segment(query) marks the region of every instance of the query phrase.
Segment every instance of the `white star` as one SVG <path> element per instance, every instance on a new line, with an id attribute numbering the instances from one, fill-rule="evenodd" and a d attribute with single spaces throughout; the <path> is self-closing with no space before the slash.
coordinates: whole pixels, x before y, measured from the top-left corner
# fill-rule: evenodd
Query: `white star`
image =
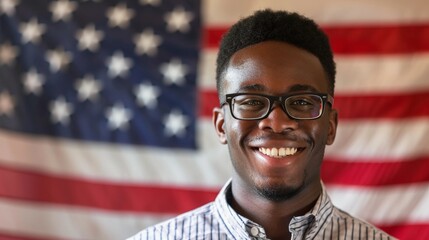
<path id="1" fill-rule="evenodd" d="M 167 30 L 171 32 L 179 31 L 184 33 L 190 30 L 190 23 L 193 18 L 193 14 L 190 12 L 185 11 L 182 7 L 177 7 L 179 8 L 176 8 L 171 12 L 165 15 L 165 18 L 164 18 L 167 23 Z"/>
<path id="2" fill-rule="evenodd" d="M 57 49 L 55 50 L 51 50 L 47 51 L 46 55 L 46 59 L 49 63 L 50 65 L 51 71 L 56 72 L 57 72 L 62 69 L 71 62 L 71 54 L 61 49 Z"/>
<path id="3" fill-rule="evenodd" d="M 50 11 L 51 11 L 53 16 L 53 20 L 56 21 L 62 20 L 65 21 L 69 19 L 72 12 L 77 8 L 77 4 L 75 2 L 71 2 L 67 0 L 57 0 L 59 1 L 52 2 L 49 7 Z"/>
<path id="4" fill-rule="evenodd" d="M 119 104 L 115 104 L 115 105 L 107 110 L 106 116 L 108 120 L 108 123 L 111 129 L 115 130 L 116 129 L 123 129 L 127 127 L 129 122 L 132 117 L 132 111 Z"/>
<path id="5" fill-rule="evenodd" d="M 158 98 L 160 94 L 160 89 L 155 86 L 154 86 L 149 83 L 142 83 L 137 86 L 134 90 L 134 92 L 140 105 L 145 106 L 149 108 L 154 108 L 157 104 L 157 98 Z"/>
<path id="6" fill-rule="evenodd" d="M 186 133 L 185 129 L 189 122 L 188 118 L 184 115 L 179 112 L 181 111 L 173 110 L 164 120 L 165 130 L 165 134 L 168 136 L 182 136 Z"/>
<path id="7" fill-rule="evenodd" d="M 169 63 L 165 63 L 161 65 L 160 70 L 164 77 L 164 80 L 167 85 L 174 84 L 178 85 L 182 85 L 183 84 L 185 80 L 185 76 L 188 71 L 188 67 L 185 65 L 183 65 L 179 59 L 172 59 Z"/>
<path id="8" fill-rule="evenodd" d="M 25 90 L 27 93 L 31 93 L 37 95 L 41 94 L 42 86 L 44 83 L 44 77 L 40 74 L 39 74 L 33 69 L 30 70 L 30 71 L 25 74 L 23 78 L 23 82 Z"/>
<path id="9" fill-rule="evenodd" d="M 98 96 L 99 93 L 101 89 L 101 85 L 99 81 L 97 81 L 94 77 L 90 75 L 87 75 L 83 77 L 85 78 L 80 79 L 79 81 L 75 86 L 78 92 L 78 98 L 80 101 L 91 100 L 95 100 Z"/>
<path id="10" fill-rule="evenodd" d="M 144 5 L 148 5 L 157 6 L 161 3 L 161 0 L 140 0 L 140 4 Z"/>
<path id="11" fill-rule="evenodd" d="M 87 49 L 91 51 L 95 51 L 99 48 L 99 44 L 102 39 L 104 36 L 102 31 L 97 31 L 94 26 L 93 24 L 86 26 L 84 29 L 77 31 L 76 37 L 79 43 L 78 47 L 79 47 L 80 50 L 84 50 Z"/>
<path id="12" fill-rule="evenodd" d="M 13 114 L 15 104 L 13 99 L 9 92 L 4 91 L 0 93 L 0 115 L 5 115 L 9 116 Z"/>
<path id="13" fill-rule="evenodd" d="M 3 13 L 7 15 L 12 15 L 15 13 L 15 9 L 16 5 L 20 2 L 17 0 L 0 0 L 0 16 Z"/>
<path id="14" fill-rule="evenodd" d="M 150 56 L 154 56 L 157 52 L 157 47 L 161 44 L 162 40 L 162 39 L 159 35 L 155 35 L 151 29 L 145 29 L 141 34 L 137 35 L 134 39 L 135 45 L 136 43 L 136 52 L 141 55 L 146 54 Z"/>
<path id="15" fill-rule="evenodd" d="M 112 8 L 108 9 L 107 16 L 109 20 L 109 25 L 112 27 L 117 27 L 124 28 L 128 26 L 130 19 L 134 16 L 134 12 L 132 9 L 128 9 L 125 4 L 121 3 Z"/>
<path id="16" fill-rule="evenodd" d="M 122 52 L 115 52 L 113 56 L 109 59 L 107 63 L 108 67 L 108 75 L 111 77 L 116 77 L 118 76 L 125 77 L 133 64 L 131 59 L 127 58 L 125 58 Z"/>
<path id="17" fill-rule="evenodd" d="M 18 49 L 10 44 L 9 43 L 5 43 L 0 45 L 0 64 L 9 65 L 13 63 L 17 55 L 18 51 Z"/>
<path id="18" fill-rule="evenodd" d="M 66 102 L 64 98 L 63 97 L 59 97 L 54 101 L 50 103 L 51 119 L 54 123 L 66 124 L 69 123 L 70 119 L 70 115 L 71 115 L 73 111 L 73 107 L 71 103 Z"/>
<path id="19" fill-rule="evenodd" d="M 40 39 L 41 35 L 46 31 L 46 26 L 43 24 L 39 24 L 37 20 L 38 19 L 33 18 L 28 22 L 20 25 L 20 30 L 22 34 L 24 44 L 25 43 L 31 42 L 33 43 L 37 43 Z"/>

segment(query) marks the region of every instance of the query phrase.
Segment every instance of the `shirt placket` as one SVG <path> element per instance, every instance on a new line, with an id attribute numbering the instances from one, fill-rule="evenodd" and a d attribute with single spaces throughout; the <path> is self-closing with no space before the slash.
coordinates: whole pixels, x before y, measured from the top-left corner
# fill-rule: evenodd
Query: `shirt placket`
<path id="1" fill-rule="evenodd" d="M 268 240 L 264 229 L 260 226 L 254 223 L 249 221 L 246 225 L 246 230 L 252 240 Z"/>
<path id="2" fill-rule="evenodd" d="M 311 227 L 314 223 L 315 219 L 314 215 L 305 215 L 307 216 L 294 217 L 291 222 L 289 226 L 289 232 L 290 230 L 292 236 L 291 239 L 294 240 L 300 240 L 305 239 L 306 234 L 307 232 Z"/>

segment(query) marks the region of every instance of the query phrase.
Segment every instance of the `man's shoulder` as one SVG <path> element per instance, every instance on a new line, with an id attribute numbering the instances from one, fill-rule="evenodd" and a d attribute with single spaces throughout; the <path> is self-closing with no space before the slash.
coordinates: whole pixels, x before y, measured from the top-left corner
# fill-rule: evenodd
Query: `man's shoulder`
<path id="1" fill-rule="evenodd" d="M 358 217 L 356 217 L 347 212 L 335 207 L 334 208 L 334 214 L 333 219 L 337 219 L 337 224 L 343 225 L 342 229 L 347 229 L 348 232 L 345 234 L 353 239 L 359 239 L 364 236 L 368 237 L 372 239 L 388 239 L 393 240 L 397 238 L 391 236 L 385 232 L 374 225 Z"/>
<path id="2" fill-rule="evenodd" d="M 186 235 L 193 234 L 197 231 L 199 226 L 204 227 L 208 224 L 210 225 L 214 222 L 213 217 L 213 203 L 209 203 L 193 210 L 189 211 L 170 219 L 164 221 L 155 225 L 146 228 L 139 232 L 135 235 L 126 240 L 143 239 L 184 239 Z"/>

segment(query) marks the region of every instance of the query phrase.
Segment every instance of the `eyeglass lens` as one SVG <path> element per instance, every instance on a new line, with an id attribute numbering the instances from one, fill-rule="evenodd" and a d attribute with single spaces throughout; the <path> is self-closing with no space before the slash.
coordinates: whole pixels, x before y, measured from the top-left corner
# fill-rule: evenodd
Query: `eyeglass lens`
<path id="1" fill-rule="evenodd" d="M 265 117 L 270 112 L 272 104 L 270 104 L 270 99 L 264 96 L 254 95 L 238 95 L 233 98 L 231 102 L 231 107 L 232 113 L 236 118 L 243 119 L 257 119 Z M 285 99 L 283 104 L 289 116 L 296 119 L 314 119 L 320 117 L 323 107 L 323 101 L 321 97 L 317 95 L 307 94 L 291 96 Z"/>

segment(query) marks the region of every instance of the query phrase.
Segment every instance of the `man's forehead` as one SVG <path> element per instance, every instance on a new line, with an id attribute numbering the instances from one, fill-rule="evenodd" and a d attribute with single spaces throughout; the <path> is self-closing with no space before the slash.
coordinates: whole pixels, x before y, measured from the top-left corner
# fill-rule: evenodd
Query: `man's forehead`
<path id="1" fill-rule="evenodd" d="M 257 63 L 256 63 L 254 59 L 249 58 L 245 59 L 240 59 L 243 60 L 237 63 L 231 61 L 235 60 L 232 57 L 230 63 L 225 70 L 225 73 L 223 77 L 226 80 L 234 80 L 234 82 L 239 82 L 246 79 L 257 77 L 261 74 L 260 70 Z"/>
<path id="2" fill-rule="evenodd" d="M 256 83 L 256 84 L 246 82 L 242 82 L 237 84 L 238 85 L 231 88 L 234 88 L 234 92 L 240 93 L 241 92 L 272 92 L 273 90 L 268 88 L 266 84 L 260 84 Z M 320 92 L 320 90 L 311 85 L 299 83 L 287 86 L 287 88 L 283 89 L 278 89 L 280 94 L 295 92 Z"/>

